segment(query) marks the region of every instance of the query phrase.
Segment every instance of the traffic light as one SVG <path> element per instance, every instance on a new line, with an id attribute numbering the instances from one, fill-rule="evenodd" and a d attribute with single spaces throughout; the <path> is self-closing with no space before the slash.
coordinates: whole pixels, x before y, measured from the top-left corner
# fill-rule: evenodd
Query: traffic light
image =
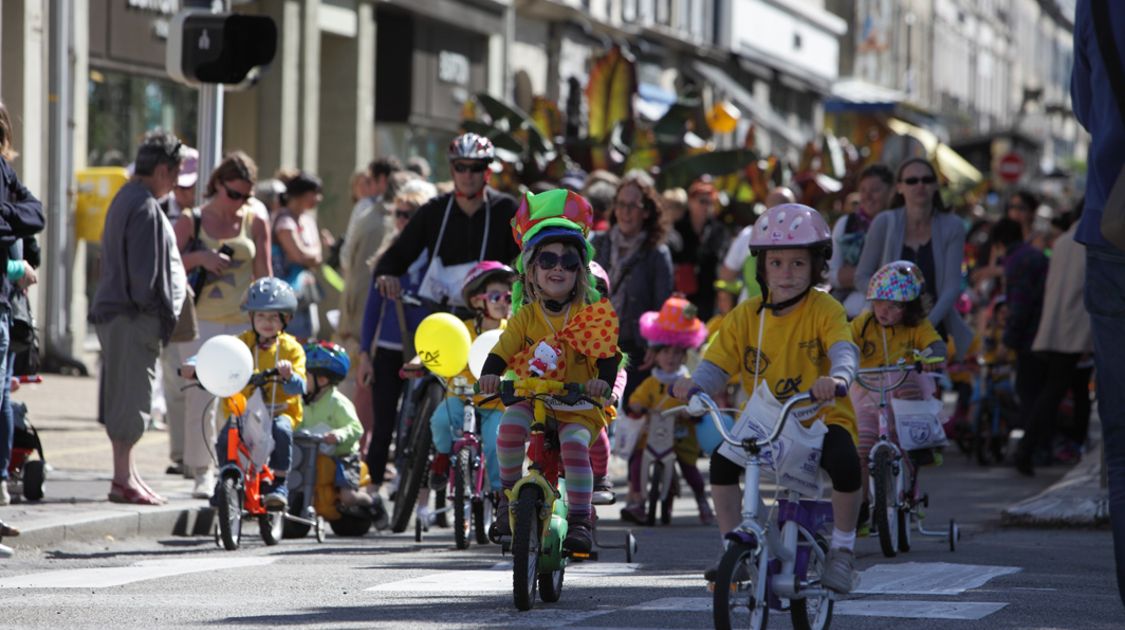
<path id="1" fill-rule="evenodd" d="M 188 10 L 177 13 L 170 25 L 165 69 L 173 79 L 189 84 L 210 83 L 239 84 L 256 79 L 256 69 L 269 64 L 275 55 L 277 46 L 277 27 L 270 17 L 224 13 L 220 14 Z"/>

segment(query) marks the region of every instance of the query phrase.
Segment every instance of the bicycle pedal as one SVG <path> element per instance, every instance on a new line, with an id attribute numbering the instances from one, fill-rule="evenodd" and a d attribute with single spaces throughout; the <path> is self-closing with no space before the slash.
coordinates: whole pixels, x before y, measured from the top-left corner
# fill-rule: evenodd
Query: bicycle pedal
<path id="1" fill-rule="evenodd" d="M 564 550 L 564 555 L 577 561 L 598 561 L 598 553 L 594 551 L 588 552 L 577 552 Z"/>

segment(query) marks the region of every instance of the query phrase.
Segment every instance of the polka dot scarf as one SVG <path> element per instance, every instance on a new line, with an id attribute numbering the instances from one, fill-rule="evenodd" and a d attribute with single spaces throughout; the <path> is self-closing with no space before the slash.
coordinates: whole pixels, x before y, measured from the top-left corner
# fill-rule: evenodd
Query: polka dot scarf
<path id="1" fill-rule="evenodd" d="M 608 299 L 603 298 L 596 302 L 587 305 L 571 318 L 562 329 L 515 354 L 509 363 L 519 379 L 535 376 L 530 369 L 531 362 L 535 357 L 535 351 L 541 341 L 554 348 L 569 347 L 579 354 L 596 359 L 610 358 L 618 353 L 619 320 Z M 541 378 L 564 381 L 568 367 L 564 351 L 555 368 L 544 374 Z"/>

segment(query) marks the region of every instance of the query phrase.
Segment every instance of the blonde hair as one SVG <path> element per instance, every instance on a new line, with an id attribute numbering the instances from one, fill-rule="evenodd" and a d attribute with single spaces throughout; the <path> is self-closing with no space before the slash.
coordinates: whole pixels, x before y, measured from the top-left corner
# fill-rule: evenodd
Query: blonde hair
<path id="1" fill-rule="evenodd" d="M 564 254 L 568 251 L 572 251 L 578 255 L 581 261 L 585 261 L 585 257 L 577 245 L 569 241 L 549 240 L 536 244 L 524 261 L 525 272 L 523 278 L 523 301 L 527 304 L 540 301 L 543 297 L 539 288 L 534 281 L 534 272 L 538 268 L 538 259 L 540 251 L 547 245 L 554 243 L 561 243 L 564 248 Z M 572 295 L 575 300 L 579 299 L 584 303 L 590 302 L 587 298 L 590 290 L 589 273 L 585 266 L 580 266 L 575 273 L 576 277 Z"/>

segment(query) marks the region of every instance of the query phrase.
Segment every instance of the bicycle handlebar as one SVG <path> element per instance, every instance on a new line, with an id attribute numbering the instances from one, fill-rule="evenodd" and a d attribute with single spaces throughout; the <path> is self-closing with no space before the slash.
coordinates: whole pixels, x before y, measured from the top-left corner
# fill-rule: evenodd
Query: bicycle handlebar
<path id="1" fill-rule="evenodd" d="M 272 368 L 256 373 L 251 376 L 248 384 L 259 387 L 267 383 L 271 379 L 277 376 L 279 372 L 277 368 Z"/>
<path id="2" fill-rule="evenodd" d="M 855 382 L 865 389 L 874 392 L 893 391 L 903 385 L 911 372 L 922 373 L 925 366 L 944 362 L 944 357 L 917 357 L 913 363 L 908 363 L 905 358 L 898 360 L 894 365 L 857 369 Z M 867 376 L 876 376 L 885 374 L 899 374 L 900 377 L 897 382 L 888 387 L 883 384 L 876 386 L 869 383 L 863 378 Z"/>
<path id="3" fill-rule="evenodd" d="M 499 399 L 507 407 L 528 400 L 547 396 L 552 398 L 564 405 L 573 406 L 581 402 L 586 402 L 600 408 L 604 403 L 599 401 L 584 394 L 585 388 L 583 384 L 577 383 L 567 383 L 542 379 L 532 378 L 513 381 L 508 380 L 500 382 L 498 392 L 482 400 L 480 404 L 484 404 Z M 474 393 L 480 394 L 479 383 L 475 383 L 473 387 Z"/>
<path id="4" fill-rule="evenodd" d="M 714 400 L 700 388 L 695 386 L 689 393 L 689 401 L 687 405 L 665 411 L 669 413 L 681 409 L 694 416 L 710 415 L 712 422 L 726 443 L 754 452 L 771 443 L 776 441 L 781 434 L 792 410 L 796 405 L 806 402 L 818 402 L 811 392 L 806 392 L 792 397 L 783 405 L 780 419 L 766 439 L 747 438 L 740 441 L 730 434 L 721 419 L 721 412 Z M 847 388 L 841 384 L 837 384 L 834 394 L 837 399 L 847 395 Z"/>

